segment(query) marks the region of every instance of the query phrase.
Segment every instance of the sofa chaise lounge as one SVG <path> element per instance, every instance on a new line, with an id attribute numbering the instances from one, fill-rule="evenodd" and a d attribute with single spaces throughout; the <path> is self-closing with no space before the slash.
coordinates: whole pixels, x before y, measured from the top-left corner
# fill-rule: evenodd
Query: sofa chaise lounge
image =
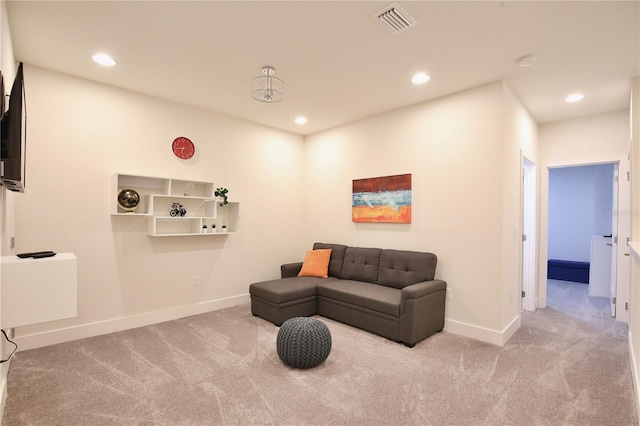
<path id="1" fill-rule="evenodd" d="M 445 316 L 446 282 L 434 279 L 437 260 L 436 254 L 421 252 L 373 248 L 348 247 L 338 244 L 314 243 L 313 250 L 331 249 L 327 278 L 298 275 L 303 266 L 302 262 L 281 265 L 281 278 L 250 284 L 251 309 L 253 314 L 280 326 L 287 319 L 299 316 L 321 315 L 359 328 L 402 343 L 409 347 L 443 329 Z"/>

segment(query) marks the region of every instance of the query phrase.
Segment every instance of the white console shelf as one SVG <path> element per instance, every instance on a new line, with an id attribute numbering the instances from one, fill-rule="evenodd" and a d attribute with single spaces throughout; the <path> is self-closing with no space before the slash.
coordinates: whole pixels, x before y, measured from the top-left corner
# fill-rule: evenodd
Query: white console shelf
<path id="1" fill-rule="evenodd" d="M 215 196 L 214 184 L 210 182 L 204 182 L 120 174 L 114 174 L 112 178 L 111 191 L 111 216 L 147 217 L 147 233 L 151 236 L 189 236 L 222 235 L 235 233 L 239 232 L 239 203 L 233 201 L 221 207 Z M 133 189 L 140 195 L 141 201 L 133 212 L 127 212 L 118 205 L 117 198 L 119 192 L 124 189 Z M 186 216 L 171 216 L 170 212 L 174 203 L 179 203 L 186 211 Z M 211 232 L 213 224 L 218 232 Z M 226 231 L 222 232 L 224 226 Z"/>
<path id="2" fill-rule="evenodd" d="M 1 256 L 1 310 L 0 328 L 6 329 L 75 317 L 77 313 L 77 259 L 73 253 L 59 253 L 52 257 L 38 259 L 28 258 L 22 259 L 15 256 Z"/>

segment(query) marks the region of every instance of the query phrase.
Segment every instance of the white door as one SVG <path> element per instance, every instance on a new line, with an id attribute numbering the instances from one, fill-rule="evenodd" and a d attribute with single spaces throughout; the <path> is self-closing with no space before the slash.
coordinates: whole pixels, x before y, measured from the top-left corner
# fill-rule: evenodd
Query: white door
<path id="1" fill-rule="evenodd" d="M 617 286 L 617 272 L 618 268 L 617 261 L 619 251 L 618 236 L 619 201 L 619 184 L 620 174 L 619 172 L 620 164 L 614 164 L 613 194 L 612 211 L 611 217 L 612 221 L 611 258 L 610 287 L 610 292 L 611 298 L 610 302 L 611 306 L 611 316 L 616 317 L 617 300 L 616 296 Z"/>
<path id="2" fill-rule="evenodd" d="M 616 298 L 616 307 L 615 316 L 618 321 L 627 323 L 629 320 L 628 304 L 630 296 L 630 251 L 627 243 L 630 239 L 631 225 L 630 221 L 631 211 L 629 170 L 629 160 L 625 159 L 618 164 L 618 172 L 619 178 L 617 184 L 617 193 L 614 185 L 614 194 L 617 194 L 617 209 L 613 215 L 614 223 L 617 222 L 617 244 L 613 245 L 612 262 L 612 282 L 612 293 Z M 616 270 L 614 278 L 613 271 Z M 615 285 L 615 293 L 613 286 Z"/>

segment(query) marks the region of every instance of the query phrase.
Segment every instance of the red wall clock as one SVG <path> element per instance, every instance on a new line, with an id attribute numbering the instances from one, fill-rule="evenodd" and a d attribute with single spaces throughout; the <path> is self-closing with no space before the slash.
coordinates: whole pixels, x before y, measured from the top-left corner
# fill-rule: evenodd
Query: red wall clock
<path id="1" fill-rule="evenodd" d="M 195 153 L 195 146 L 191 140 L 185 137 L 177 137 L 172 143 L 172 150 L 175 156 L 181 159 L 190 159 Z"/>

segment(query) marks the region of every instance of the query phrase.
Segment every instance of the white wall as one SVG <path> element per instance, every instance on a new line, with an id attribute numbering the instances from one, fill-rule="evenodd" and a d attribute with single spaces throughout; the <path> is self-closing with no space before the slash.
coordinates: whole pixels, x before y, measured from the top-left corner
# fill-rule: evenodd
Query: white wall
<path id="1" fill-rule="evenodd" d="M 522 228 L 523 218 L 523 181 L 524 177 L 523 162 L 525 158 L 538 167 L 538 125 L 507 85 L 503 83 L 503 131 L 504 153 L 502 160 L 503 176 L 502 216 L 503 220 L 502 239 L 503 248 L 502 269 L 502 327 L 506 338 L 510 337 L 520 325 L 520 316 L 522 309 L 522 300 L 520 296 L 522 289 L 522 236 L 524 232 Z M 537 238 L 533 244 L 537 247 Z M 534 216 L 538 216 L 537 211 Z"/>
<path id="2" fill-rule="evenodd" d="M 612 164 L 555 168 L 549 170 L 549 208 L 548 255 L 549 259 L 554 259 L 590 262 L 591 237 L 595 235 L 610 235 L 612 230 L 613 194 L 613 180 L 614 168 Z"/>
<path id="3" fill-rule="evenodd" d="M 541 162 L 540 185 L 540 259 L 548 259 L 548 226 L 549 168 L 561 166 L 596 164 L 624 161 L 628 158 L 629 146 L 629 110 L 623 110 L 615 112 L 540 125 L 540 158 Z M 542 260 L 539 264 L 538 298 L 540 307 L 546 307 L 546 290 L 547 268 L 546 262 Z"/>
<path id="4" fill-rule="evenodd" d="M 628 332 L 632 374 L 635 390 L 637 410 L 640 416 L 640 222 L 639 218 L 640 206 L 640 76 L 633 79 L 630 105 L 629 124 L 629 131 L 631 139 L 631 228 L 631 238 L 634 250 L 632 250 L 631 275 L 629 326 Z"/>
<path id="5" fill-rule="evenodd" d="M 0 93 L 3 97 L 9 92 L 15 76 L 16 67 L 8 18 L 6 7 L 6 2 L 3 0 L 0 3 L 0 71 L 2 71 L 5 88 L 5 93 Z M 9 235 L 13 234 L 14 226 L 14 194 L 5 190 L 4 187 L 0 187 L 0 254 L 5 255 L 12 254 L 9 244 Z M 4 408 L 4 403 L 6 396 L 7 378 L 10 362 L 1 364 L 0 371 L 0 419 Z M 3 336 L 0 340 L 0 355 L 4 360 L 8 356 L 10 352 L 8 347 L 14 347 L 5 343 Z"/>
<path id="6" fill-rule="evenodd" d="M 251 123 L 26 65 L 25 76 L 28 116 L 27 190 L 16 199 L 16 250 L 20 252 L 50 249 L 59 252 L 74 252 L 78 259 L 78 318 L 19 328 L 17 332 L 22 349 L 115 330 L 199 312 L 228 305 L 248 302 L 248 285 L 254 281 L 279 277 L 279 264 L 300 259 L 304 251 L 301 237 L 303 226 L 304 146 L 302 137 Z M 210 181 L 228 188 L 230 200 L 240 202 L 241 232 L 237 235 L 197 237 L 148 237 L 144 217 L 110 217 L 110 179 L 113 173 L 120 173 Z M 187 162 L 173 157 L 170 146 L 176 136 L 189 136 L 197 146 L 196 156 Z M 201 276 L 201 287 L 192 286 L 193 276 Z"/>
<path id="7" fill-rule="evenodd" d="M 306 171 L 305 236 L 308 247 L 315 241 L 335 242 L 355 246 L 409 249 L 434 252 L 438 257 L 437 277 L 447 281 L 452 296 L 447 302 L 446 326 L 448 330 L 500 344 L 505 342 L 505 327 L 519 316 L 519 297 L 510 302 L 509 291 L 518 287 L 518 258 L 513 266 L 504 264 L 509 252 L 518 247 L 520 212 L 520 146 L 537 143 L 531 132 L 535 126 L 508 89 L 498 82 L 432 101 L 373 117 L 306 137 Z M 411 225 L 352 223 L 351 218 L 351 184 L 354 179 L 391 175 L 411 172 L 413 219 Z M 516 281 L 505 285 L 505 276 Z M 502 315 L 509 310 L 507 323 Z M 531 127 L 524 131 L 522 122 Z"/>
<path id="8" fill-rule="evenodd" d="M 6 2 L 2 0 L 0 4 L 0 63 L 4 84 L 5 93 L 0 94 L 4 96 L 10 93 L 17 69 L 13 50 L 12 41 L 6 8 Z M 1 220 L 0 229 L 2 237 L 0 240 L 0 252 L 4 255 L 12 253 L 9 244 L 9 240 L 8 236 L 13 234 L 14 230 L 14 193 L 7 191 L 4 187 L 0 187 L 0 192 L 1 210 L 0 208 Z M 9 103 L 5 101 L 5 109 Z"/>
<path id="9" fill-rule="evenodd" d="M 47 249 L 74 252 L 78 258 L 78 318 L 20 328 L 17 336 L 22 349 L 103 333 L 248 301 L 247 288 L 252 281 L 277 277 L 280 263 L 301 260 L 303 251 L 316 241 L 433 251 L 440 257 L 437 275 L 449 282 L 452 297 L 447 306 L 448 330 L 502 345 L 519 326 L 519 264 L 521 152 L 536 160 L 537 126 L 505 84 L 495 83 L 308 137 L 303 144 L 303 137 L 26 65 L 25 74 L 29 117 L 27 179 L 27 192 L 16 199 L 16 228 L 17 252 Z M 222 237 L 148 238 L 144 218 L 108 216 L 110 176 L 115 172 L 211 181 L 229 188 L 232 200 L 241 202 L 241 234 Z M 379 224 L 355 224 L 351 222 L 351 183 L 353 179 L 412 172 L 414 217 L 411 225 Z M 197 157 L 185 163 L 174 158 L 168 146 L 180 134 L 197 142 Z M 191 286 L 194 275 L 203 278 L 201 287 Z"/>

